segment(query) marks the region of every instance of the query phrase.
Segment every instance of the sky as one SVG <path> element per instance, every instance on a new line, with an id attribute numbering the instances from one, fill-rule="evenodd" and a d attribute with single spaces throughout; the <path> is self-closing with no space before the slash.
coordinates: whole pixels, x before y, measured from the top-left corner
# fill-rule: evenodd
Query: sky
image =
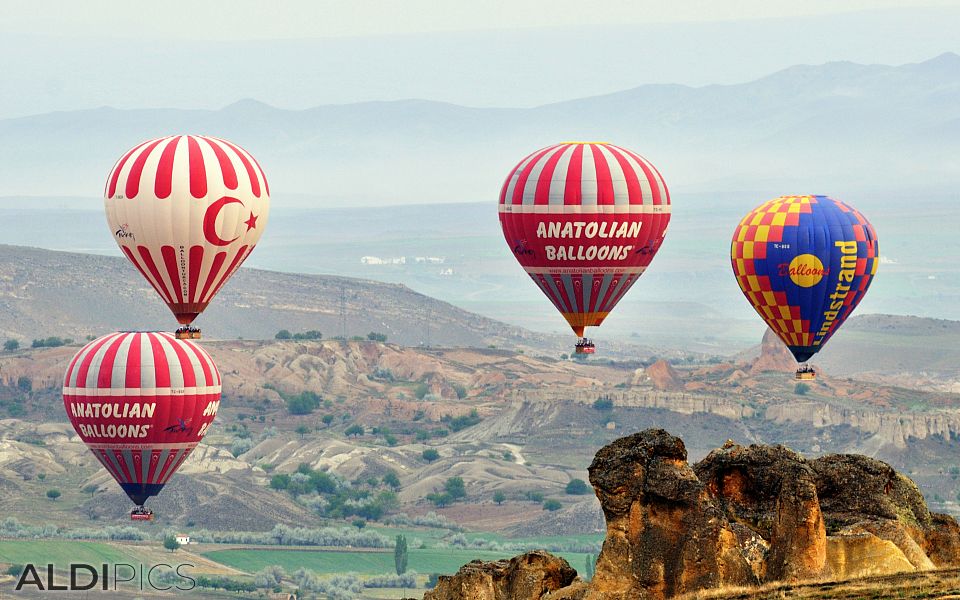
<path id="1" fill-rule="evenodd" d="M 488 0 L 439 3 L 434 0 L 286 0 L 280 4 L 255 0 L 178 0 L 159 2 L 101 0 L 67 3 L 57 0 L 35 0 L 29 3 L 5 0 L 0 5 L 0 31 L 118 37 L 152 37 L 219 40 L 251 40 L 390 35 L 500 29 L 751 20 L 832 15 L 866 10 L 957 6 L 957 0 L 806 0 L 802 2 L 778 0 L 615 0 Z"/>
<path id="2" fill-rule="evenodd" d="M 960 47 L 953 25 L 960 21 L 960 0 L 807 0 L 803 2 L 760 0 L 632 0 L 498 0 L 438 3 L 433 0 L 375 1 L 290 0 L 280 3 L 245 0 L 142 2 L 91 0 L 80 2 L 0 0 L 0 56 L 4 57 L 4 85 L 0 87 L 0 119 L 105 106 L 125 109 L 146 108 L 218 109 L 248 97 L 284 109 L 304 109 L 322 105 L 417 98 L 477 107 L 530 107 L 653 84 L 711 85 L 744 83 L 796 64 L 820 64 L 836 60 L 894 65 L 922 61 Z"/>

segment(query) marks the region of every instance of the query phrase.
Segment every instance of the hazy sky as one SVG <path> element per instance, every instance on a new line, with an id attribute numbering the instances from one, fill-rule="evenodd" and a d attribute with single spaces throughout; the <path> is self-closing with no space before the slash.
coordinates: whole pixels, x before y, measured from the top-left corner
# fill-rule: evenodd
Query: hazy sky
<path id="1" fill-rule="evenodd" d="M 321 105 L 417 98 L 478 107 L 527 107 L 619 91 L 647 84 L 711 85 L 747 82 L 797 64 L 818 64 L 838 60 L 896 65 L 923 61 L 945 52 L 960 52 L 955 24 L 960 22 L 960 0 L 671 0 L 506 0 L 438 2 L 434 0 L 292 0 L 271 3 L 260 0 L 173 0 L 162 2 L 87 0 L 81 2 L 0 0 L 0 54 L 3 58 L 4 85 L 0 86 L 0 119 L 105 106 L 127 109 L 146 108 L 218 109 L 248 97 L 285 109 L 304 109 Z"/>
<path id="2" fill-rule="evenodd" d="M 163 2 L 116 0 L 86 0 L 77 3 L 59 0 L 1 1 L 0 6 L 0 31 L 121 37 L 168 37 L 219 40 L 281 39 L 445 32 L 484 29 L 555 27 L 741 20 L 822 15 L 877 9 L 957 6 L 957 0 L 685 0 L 496 0 L 438 2 L 434 0 L 286 0 L 278 3 L 259 0 L 170 0 Z"/>

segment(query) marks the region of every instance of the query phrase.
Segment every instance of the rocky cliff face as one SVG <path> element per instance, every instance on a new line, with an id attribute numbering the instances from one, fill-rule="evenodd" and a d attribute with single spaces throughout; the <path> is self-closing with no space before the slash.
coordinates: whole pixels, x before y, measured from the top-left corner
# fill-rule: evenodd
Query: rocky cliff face
<path id="1" fill-rule="evenodd" d="M 599 451 L 588 471 L 606 519 L 607 535 L 590 584 L 571 577 L 552 557 L 543 552 L 494 563 L 471 562 L 455 576 L 441 578 L 441 584 L 425 598 L 432 600 L 474 599 L 658 600 L 723 586 L 750 586 L 762 583 L 816 579 L 839 579 L 960 566 L 960 527 L 952 517 L 930 513 L 916 485 L 884 462 L 857 455 L 830 455 L 809 461 L 783 446 L 741 446 L 730 441 L 691 467 L 683 441 L 661 429 L 652 429 L 619 439 Z"/>

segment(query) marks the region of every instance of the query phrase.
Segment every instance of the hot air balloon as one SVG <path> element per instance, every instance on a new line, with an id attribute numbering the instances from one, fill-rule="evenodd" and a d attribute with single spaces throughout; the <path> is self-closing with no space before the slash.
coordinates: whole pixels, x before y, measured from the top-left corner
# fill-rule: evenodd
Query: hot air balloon
<path id="1" fill-rule="evenodd" d="M 669 193 L 664 180 L 652 164 L 634 152 L 608 143 L 566 142 L 543 148 L 524 158 L 508 175 L 500 193 L 499 217 L 506 242 L 522 267 L 565 318 L 578 338 L 576 353 L 594 353 L 594 344 L 584 336 L 585 327 L 599 325 L 645 270 L 662 244 L 670 217 Z"/>
<path id="2" fill-rule="evenodd" d="M 206 351 L 191 341 L 178 339 L 169 333 L 145 332 L 123 332 L 106 335 L 89 343 L 74 356 L 66 371 L 63 388 L 63 399 L 67 414 L 75 430 L 94 455 L 137 506 L 130 515 L 135 520 L 152 519 L 152 513 L 143 506 L 148 497 L 157 495 L 203 437 L 218 411 L 221 391 L 221 379 L 218 369 Z"/>
<path id="3" fill-rule="evenodd" d="M 105 188 L 105 210 L 110 230 L 121 250 L 157 292 L 183 326 L 177 333 L 183 337 L 199 337 L 199 331 L 189 326 L 254 249 L 266 225 L 269 211 L 269 189 L 263 171 L 252 156 L 235 144 L 219 138 L 188 135 L 177 135 L 145 141 L 124 154 L 109 173 Z"/>
<path id="4" fill-rule="evenodd" d="M 843 202 L 824 196 L 783 196 L 764 203 L 747 214 L 734 232 L 731 248 L 731 262 L 738 284 L 752 306 L 786 345 L 799 363 L 806 363 L 836 332 L 862 299 L 876 272 L 879 260 L 877 236 L 872 226 L 860 212 Z M 816 374 L 810 366 L 802 364 L 796 375 L 796 379 L 812 379 Z"/>

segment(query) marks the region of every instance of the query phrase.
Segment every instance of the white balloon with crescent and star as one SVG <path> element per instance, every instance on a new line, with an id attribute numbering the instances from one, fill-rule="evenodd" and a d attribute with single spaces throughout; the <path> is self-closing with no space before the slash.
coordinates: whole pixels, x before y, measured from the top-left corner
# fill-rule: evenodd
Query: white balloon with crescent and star
<path id="1" fill-rule="evenodd" d="M 124 154 L 110 172 L 105 189 L 105 211 L 110 231 L 121 250 L 156 291 L 182 324 L 191 324 L 257 245 L 268 219 L 270 199 L 267 181 L 261 168 L 253 156 L 235 144 L 219 138 L 191 135 L 176 135 L 145 141 Z"/>

